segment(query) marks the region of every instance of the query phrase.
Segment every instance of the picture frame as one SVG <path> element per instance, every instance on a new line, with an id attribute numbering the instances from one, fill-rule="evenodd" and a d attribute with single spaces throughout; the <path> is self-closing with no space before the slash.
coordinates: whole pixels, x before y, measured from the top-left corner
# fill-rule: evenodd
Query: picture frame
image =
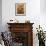
<path id="1" fill-rule="evenodd" d="M 25 16 L 26 14 L 26 3 L 16 3 L 15 6 L 15 15 L 18 16 Z"/>

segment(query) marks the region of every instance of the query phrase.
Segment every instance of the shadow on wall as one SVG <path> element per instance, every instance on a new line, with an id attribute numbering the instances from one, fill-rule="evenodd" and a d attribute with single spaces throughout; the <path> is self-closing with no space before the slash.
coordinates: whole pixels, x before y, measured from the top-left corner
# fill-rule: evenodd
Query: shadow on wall
<path id="1" fill-rule="evenodd" d="M 0 0 L 0 31 L 2 31 L 2 0 Z"/>
<path id="2" fill-rule="evenodd" d="M 46 14 L 46 0 L 40 0 L 40 12 Z"/>

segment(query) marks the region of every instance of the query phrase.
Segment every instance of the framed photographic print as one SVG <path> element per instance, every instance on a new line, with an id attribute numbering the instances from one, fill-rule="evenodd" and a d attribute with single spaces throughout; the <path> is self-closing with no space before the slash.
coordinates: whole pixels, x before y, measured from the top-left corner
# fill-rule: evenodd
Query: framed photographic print
<path id="1" fill-rule="evenodd" d="M 22 16 L 26 15 L 26 3 L 16 3 L 15 6 L 15 15 L 18 16 Z"/>

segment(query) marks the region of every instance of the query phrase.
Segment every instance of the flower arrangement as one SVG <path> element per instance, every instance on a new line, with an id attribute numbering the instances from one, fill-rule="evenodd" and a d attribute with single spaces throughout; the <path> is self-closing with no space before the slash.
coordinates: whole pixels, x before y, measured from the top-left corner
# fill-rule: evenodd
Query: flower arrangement
<path id="1" fill-rule="evenodd" d="M 45 35 L 43 30 L 42 27 L 41 28 L 39 24 L 39 28 L 35 28 L 37 29 L 37 33 L 36 36 L 38 36 L 38 40 L 41 41 L 41 40 L 45 41 Z"/>

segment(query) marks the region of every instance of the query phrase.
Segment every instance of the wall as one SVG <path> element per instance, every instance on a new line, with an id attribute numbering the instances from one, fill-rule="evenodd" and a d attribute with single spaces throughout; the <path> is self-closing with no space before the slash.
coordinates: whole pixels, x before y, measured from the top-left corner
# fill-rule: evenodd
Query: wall
<path id="1" fill-rule="evenodd" d="M 46 12 L 46 0 L 40 0 L 40 8 L 41 12 L 45 14 Z"/>
<path id="2" fill-rule="evenodd" d="M 44 31 L 46 31 L 46 20 L 45 22 L 46 18 L 46 0 L 40 0 L 40 25 L 42 26 Z"/>
<path id="3" fill-rule="evenodd" d="M 0 31 L 2 31 L 2 0 L 0 0 Z"/>
<path id="4" fill-rule="evenodd" d="M 12 19 L 16 19 L 20 21 L 18 22 L 25 22 L 26 18 L 30 20 L 31 23 L 34 23 L 33 28 L 33 37 L 34 35 L 33 40 L 33 44 L 34 46 L 38 46 L 38 40 L 36 36 L 36 26 L 37 28 L 39 24 L 44 28 L 42 29 L 46 30 L 45 26 L 46 28 L 46 21 L 45 23 L 46 17 L 46 15 L 41 12 L 42 10 L 41 9 L 43 6 L 40 7 L 40 0 L 2 0 L 2 23 L 3 29 L 1 30 L 6 31 L 8 30 L 8 27 L 7 22 Z M 24 3 L 22 2 L 26 3 L 26 16 L 15 16 L 15 3 L 19 3 L 18 2 Z M 41 4 L 42 6 L 42 3 Z"/>

